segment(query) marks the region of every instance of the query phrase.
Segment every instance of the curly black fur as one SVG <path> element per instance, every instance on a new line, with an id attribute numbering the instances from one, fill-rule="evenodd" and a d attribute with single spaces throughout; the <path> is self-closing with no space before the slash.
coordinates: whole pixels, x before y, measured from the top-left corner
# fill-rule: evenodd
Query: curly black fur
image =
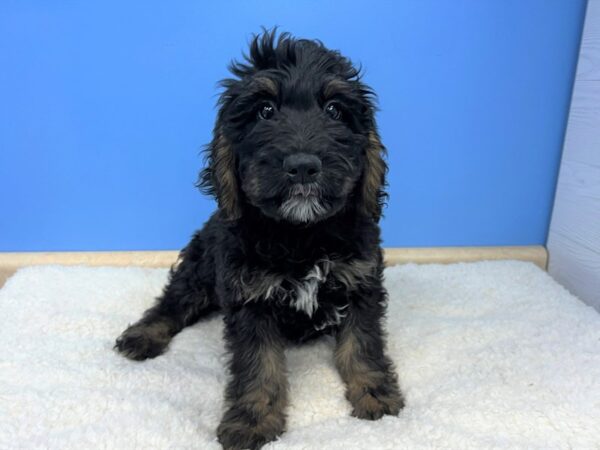
<path id="1" fill-rule="evenodd" d="M 226 410 L 216 434 L 224 448 L 257 448 L 284 432 L 287 391 L 284 350 L 287 342 L 301 342 L 327 333 L 336 337 L 335 360 L 356 417 L 374 420 L 385 414 L 396 415 L 404 405 L 391 361 L 385 354 L 382 325 L 387 299 L 382 283 L 383 264 L 378 223 L 383 205 L 386 166 L 374 116 L 374 95 L 349 60 L 317 41 L 296 39 L 286 33 L 265 32 L 253 39 L 245 63 L 233 62 L 230 69 L 235 78 L 224 80 L 213 140 L 207 149 L 207 167 L 202 171 L 199 184 L 204 191 L 215 196 L 220 207 L 182 251 L 178 262 L 171 270 L 170 279 L 157 303 L 117 339 L 116 349 L 131 359 L 141 360 L 161 354 L 176 333 L 217 309 L 224 313 L 226 345 L 231 357 L 229 366 L 231 377 L 226 392 Z"/>

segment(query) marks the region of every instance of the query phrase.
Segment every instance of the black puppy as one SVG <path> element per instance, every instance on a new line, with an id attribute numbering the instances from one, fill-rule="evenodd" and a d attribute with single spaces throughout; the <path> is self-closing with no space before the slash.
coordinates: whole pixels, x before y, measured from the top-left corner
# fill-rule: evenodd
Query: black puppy
<path id="1" fill-rule="evenodd" d="M 277 40 L 273 31 L 254 37 L 245 63 L 233 62 L 230 69 L 235 78 L 224 80 L 213 140 L 207 149 L 207 167 L 201 172 L 200 187 L 217 198 L 219 208 L 183 250 L 159 301 L 117 339 L 116 348 L 130 359 L 141 360 L 162 354 L 174 334 L 215 310 L 224 312 L 226 346 L 231 355 L 229 366 L 231 376 L 226 392 L 226 410 L 216 434 L 224 448 L 257 448 L 284 432 L 288 388 L 284 351 L 287 342 L 302 342 L 319 335 L 332 334 L 336 338 L 335 363 L 347 387 L 346 395 L 357 418 L 375 420 L 386 414 L 397 415 L 404 404 L 392 363 L 386 355 L 382 323 L 388 298 L 382 284 L 383 263 L 378 224 L 385 195 L 385 150 L 379 139 L 374 116 L 374 93 L 360 81 L 359 73 L 346 58 L 315 41 L 296 39 L 284 33 Z"/>

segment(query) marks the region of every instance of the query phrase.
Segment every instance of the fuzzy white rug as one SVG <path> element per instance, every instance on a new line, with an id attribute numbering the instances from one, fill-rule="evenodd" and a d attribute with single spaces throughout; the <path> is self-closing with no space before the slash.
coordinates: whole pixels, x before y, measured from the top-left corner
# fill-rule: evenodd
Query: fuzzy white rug
<path id="1" fill-rule="evenodd" d="M 397 266 L 385 271 L 390 297 L 388 321 L 389 352 L 396 364 L 408 405 L 399 416 L 371 422 L 351 418 L 342 385 L 332 363 L 332 342 L 328 339 L 287 352 L 291 388 L 288 431 L 271 447 L 301 449 L 384 449 L 421 447 L 600 448 L 600 315 L 576 299 L 541 270 L 529 263 L 503 261 L 453 265 Z M 214 435 L 222 409 L 222 393 L 226 381 L 224 350 L 221 337 L 222 323 L 219 317 L 184 330 L 172 343 L 169 351 L 159 358 L 135 364 L 112 351 L 114 339 L 152 303 L 166 279 L 166 270 L 130 268 L 97 268 L 48 266 L 21 269 L 0 292 L 0 448 L 78 449 L 219 448 Z"/>

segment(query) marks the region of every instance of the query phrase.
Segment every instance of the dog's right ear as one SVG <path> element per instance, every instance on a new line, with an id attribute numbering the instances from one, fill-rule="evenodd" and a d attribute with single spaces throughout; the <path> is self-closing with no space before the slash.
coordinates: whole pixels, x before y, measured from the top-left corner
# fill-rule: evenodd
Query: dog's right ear
<path id="1" fill-rule="evenodd" d="M 217 200 L 220 209 L 224 211 L 228 219 L 233 220 L 237 219 L 241 217 L 240 196 L 235 166 L 236 166 L 234 154 L 230 144 L 220 128 L 216 128 L 214 132 L 214 136 L 212 141 L 205 150 L 206 156 L 206 167 L 201 171 L 198 186 L 205 193 L 214 196 Z"/>
<path id="2" fill-rule="evenodd" d="M 365 215 L 372 218 L 378 222 L 381 217 L 386 196 L 384 189 L 386 183 L 385 178 L 387 170 L 387 166 L 384 159 L 386 151 L 375 128 L 369 134 L 368 141 L 368 145 L 366 149 L 366 155 L 365 168 L 360 193 L 359 210 Z"/>

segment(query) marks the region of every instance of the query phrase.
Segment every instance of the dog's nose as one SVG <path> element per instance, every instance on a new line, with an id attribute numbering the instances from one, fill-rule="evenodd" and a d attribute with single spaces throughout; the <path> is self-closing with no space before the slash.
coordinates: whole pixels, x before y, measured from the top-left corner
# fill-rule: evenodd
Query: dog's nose
<path id="1" fill-rule="evenodd" d="M 322 165 L 321 160 L 316 156 L 303 153 L 299 153 L 288 156 L 284 159 L 283 168 L 287 173 L 291 180 L 298 183 L 306 183 L 314 181 L 321 171 Z"/>

